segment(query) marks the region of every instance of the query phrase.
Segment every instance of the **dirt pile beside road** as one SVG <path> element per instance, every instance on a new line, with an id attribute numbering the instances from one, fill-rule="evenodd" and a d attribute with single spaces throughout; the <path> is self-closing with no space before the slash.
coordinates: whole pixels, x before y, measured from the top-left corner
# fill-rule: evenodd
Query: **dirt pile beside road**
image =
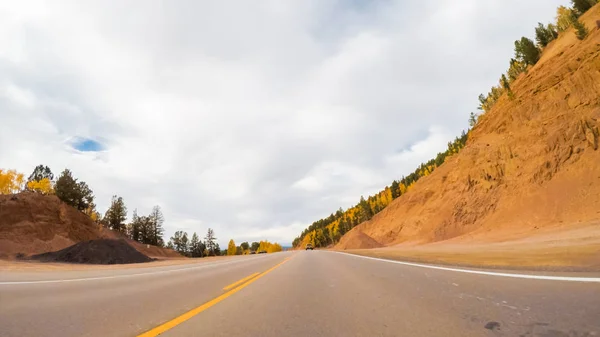
<path id="1" fill-rule="evenodd" d="M 360 231 L 353 231 L 343 236 L 340 241 L 335 248 L 342 249 L 366 249 L 383 247 L 383 245 L 371 237 L 364 233 Z"/>
<path id="2" fill-rule="evenodd" d="M 460 244 L 498 242 L 528 237 L 545 228 L 562 228 L 566 230 L 576 225 L 597 223 L 600 219 L 600 30 L 592 27 L 596 19 L 600 18 L 600 5 L 596 5 L 581 18 L 591 32 L 582 42 L 576 38 L 572 29 L 562 34 L 545 49 L 540 61 L 510 85 L 515 97 L 503 95 L 489 112 L 481 116 L 479 123 L 471 132 L 465 148 L 449 158 L 430 175 L 423 178 L 369 221 L 360 224 L 347 233 L 336 247 L 342 249 L 361 248 L 361 242 L 344 238 L 361 237 L 357 231 L 388 247 L 404 243 L 423 244 L 445 241 Z"/>
<path id="3" fill-rule="evenodd" d="M 54 195 L 46 196 L 35 193 L 24 193 L 10 195 L 0 195 L 0 256 L 8 257 L 17 254 L 30 255 L 59 250 L 78 242 L 96 239 L 103 237 L 99 225 L 92 221 L 88 216 L 64 203 Z"/>
<path id="4" fill-rule="evenodd" d="M 99 239 L 81 242 L 61 250 L 32 256 L 31 259 L 46 262 L 62 262 L 75 263 L 98 264 L 116 264 L 139 263 L 154 261 L 151 258 L 141 253 L 131 246 L 127 241 L 122 239 L 118 240 L 112 239 Z"/>
<path id="5" fill-rule="evenodd" d="M 54 195 L 44 195 L 28 192 L 23 192 L 18 194 L 6 195 L 0 195 L 0 258 L 13 258 L 17 256 L 27 256 L 56 251 L 69 247 L 80 242 L 99 239 L 122 239 L 143 254 L 148 256 L 162 258 L 183 257 L 173 250 L 135 242 L 118 233 L 105 228 L 93 221 L 87 215 L 64 203 Z"/>

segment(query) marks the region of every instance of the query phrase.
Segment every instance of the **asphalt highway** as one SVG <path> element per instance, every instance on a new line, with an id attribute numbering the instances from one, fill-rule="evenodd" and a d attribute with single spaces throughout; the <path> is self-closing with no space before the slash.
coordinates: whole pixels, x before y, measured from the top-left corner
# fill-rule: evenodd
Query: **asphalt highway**
<path id="1" fill-rule="evenodd" d="M 0 272 L 0 336 L 325 336 L 600 336 L 600 279 L 585 283 L 586 275 L 539 279 L 533 273 L 523 278 L 495 271 L 465 272 L 451 268 L 440 268 L 394 263 L 333 252 L 317 251 L 303 251 L 260 255 L 241 256 L 230 259 L 214 259 L 210 262 L 156 267 L 106 270 L 23 272 Z"/>

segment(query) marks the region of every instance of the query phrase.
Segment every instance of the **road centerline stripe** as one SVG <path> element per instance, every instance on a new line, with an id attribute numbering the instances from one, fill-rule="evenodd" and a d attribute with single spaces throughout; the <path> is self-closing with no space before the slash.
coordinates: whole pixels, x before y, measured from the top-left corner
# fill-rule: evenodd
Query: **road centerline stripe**
<path id="1" fill-rule="evenodd" d="M 223 290 L 228 290 L 233 288 L 253 278 L 259 274 L 260 273 L 256 272 L 252 274 L 237 281 L 223 288 Z"/>
<path id="2" fill-rule="evenodd" d="M 234 294 L 282 265 L 292 258 L 288 257 L 281 262 L 246 282 L 207 302 L 179 316 L 160 325 L 137 336 L 138 337 L 155 337 L 167 331 L 184 322 L 197 315 Z"/>

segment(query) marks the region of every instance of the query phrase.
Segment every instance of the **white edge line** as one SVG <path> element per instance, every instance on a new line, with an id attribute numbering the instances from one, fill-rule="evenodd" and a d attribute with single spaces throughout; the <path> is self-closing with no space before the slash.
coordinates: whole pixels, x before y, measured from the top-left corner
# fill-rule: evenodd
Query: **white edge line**
<path id="1" fill-rule="evenodd" d="M 150 275 L 162 274 L 183 271 L 198 269 L 214 266 L 220 266 L 243 262 L 247 262 L 249 260 L 240 260 L 235 261 L 215 262 L 201 263 L 203 265 L 184 268 L 164 270 L 161 271 L 131 274 L 108 276 L 104 276 L 84 278 L 66 279 L 45 280 L 31 281 L 0 281 L 0 286 L 5 285 L 14 285 L 37 284 L 59 283 L 68 282 L 75 282 L 97 280 L 101 280 L 123 278 L 139 276 Z M 252 260 L 257 258 L 255 256 Z"/>
<path id="2" fill-rule="evenodd" d="M 373 260 L 391 263 L 416 267 L 440 270 L 457 272 L 471 274 L 483 275 L 514 278 L 529 279 L 543 280 L 562 281 L 577 282 L 600 283 L 600 277 L 577 277 L 557 276 L 541 275 L 519 274 L 494 272 L 474 270 L 454 268 L 423 264 L 399 261 L 365 256 L 343 252 L 333 251 L 335 253 L 352 256 L 358 258 L 368 259 Z"/>

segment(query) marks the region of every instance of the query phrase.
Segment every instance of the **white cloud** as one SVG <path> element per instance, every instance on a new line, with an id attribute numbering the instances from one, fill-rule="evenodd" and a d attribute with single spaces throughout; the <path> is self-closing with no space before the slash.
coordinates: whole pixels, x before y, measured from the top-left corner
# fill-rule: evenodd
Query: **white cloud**
<path id="1" fill-rule="evenodd" d="M 40 162 L 50 166 L 57 174 L 66 166 L 94 189 L 100 211 L 104 211 L 113 193 L 123 196 L 130 211 L 148 212 L 154 204 L 162 205 L 167 221 L 167 236 L 180 229 L 202 233 L 212 226 L 221 241 L 264 238 L 288 243 L 309 223 L 382 188 L 433 156 L 466 126 L 467 117 L 477 104 L 476 95 L 487 90 L 507 67 L 515 39 L 532 33 L 536 21 L 550 21 L 557 6 L 568 1 L 485 1 L 465 0 L 352 2 L 304 1 L 218 2 L 98 1 L 92 2 L 58 1 L 48 5 L 42 1 L 1 2 L 0 10 L 0 164 L 28 173 Z M 105 149 L 101 154 L 73 151 L 68 142 L 76 136 L 100 141 Z"/>

